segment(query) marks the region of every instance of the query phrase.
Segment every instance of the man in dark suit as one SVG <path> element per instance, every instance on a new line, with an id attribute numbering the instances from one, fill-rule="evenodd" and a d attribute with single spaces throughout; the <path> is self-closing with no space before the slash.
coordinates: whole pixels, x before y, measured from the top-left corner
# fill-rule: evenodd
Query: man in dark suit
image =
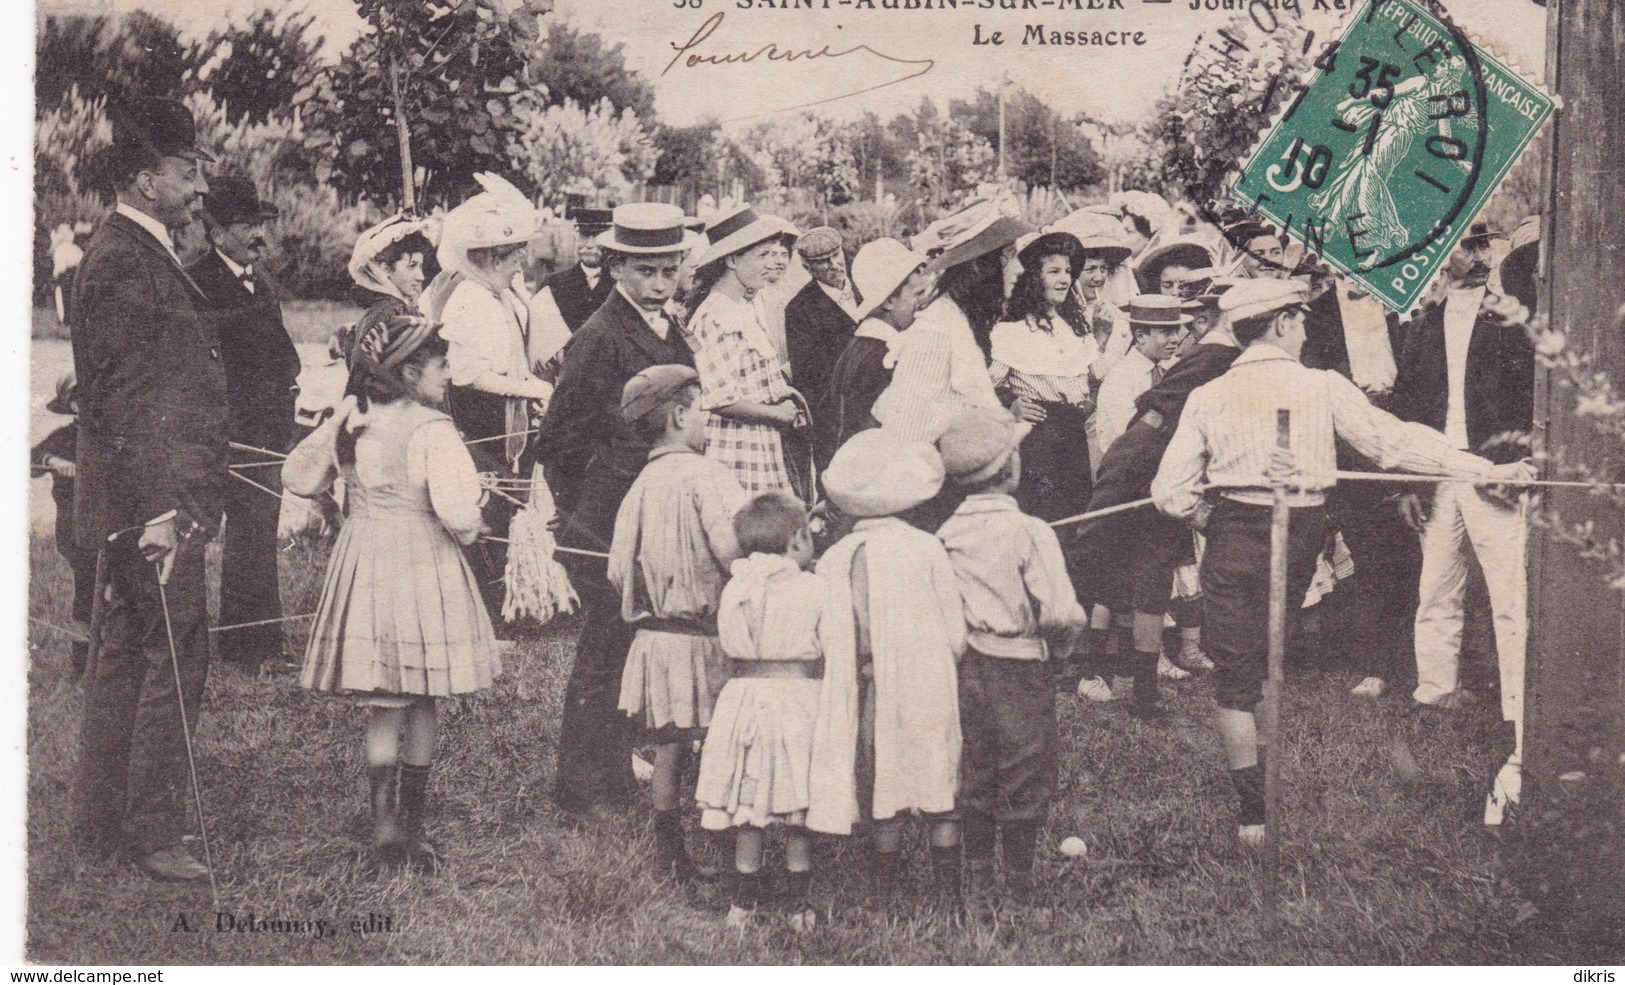
<path id="1" fill-rule="evenodd" d="M 205 220 L 212 248 L 188 271 L 207 297 L 202 306 L 218 337 L 227 381 L 232 442 L 277 453 L 287 452 L 292 440 L 296 386 L 301 361 L 283 323 L 280 293 L 262 263 L 266 249 L 264 224 L 278 214 L 275 207 L 260 200 L 249 178 L 223 175 L 215 180 L 205 202 Z M 277 558 L 277 527 L 281 503 L 278 458 L 240 448 L 231 450 L 231 463 L 240 469 L 225 489 L 227 522 L 223 547 L 219 622 L 225 626 L 281 619 Z M 288 670 L 297 668 L 284 654 L 282 625 L 273 623 L 224 632 L 217 641 L 223 658 L 240 667 Z"/>
<path id="2" fill-rule="evenodd" d="M 577 249 L 577 263 L 548 277 L 537 299 L 540 304 L 542 295 L 548 295 L 572 335 L 579 330 L 607 299 L 615 286 L 614 279 L 605 274 L 601 249 L 597 237 L 610 228 L 612 214 L 609 209 L 574 209 L 573 217 L 581 239 Z"/>
<path id="3" fill-rule="evenodd" d="M 684 253 L 704 240 L 685 230 L 680 208 L 643 202 L 616 208 L 613 226 L 599 238 L 607 269 L 617 286 L 605 303 L 584 323 L 567 350 L 560 378 L 538 435 L 539 456 L 560 517 L 559 545 L 607 553 L 621 502 L 647 460 L 649 445 L 638 438 L 620 415 L 621 391 L 627 381 L 646 367 L 665 364 L 693 365 L 693 357 L 678 326 L 664 311 L 676 288 Z M 559 739 L 555 797 L 562 808 L 582 813 L 596 804 L 627 802 L 636 791 L 630 760 L 634 731 L 618 707 L 620 680 L 632 634 L 620 616 L 620 597 L 608 581 L 605 560 L 574 555 L 567 566 L 581 601 L 584 619 L 566 692 Z"/>
<path id="4" fill-rule="evenodd" d="M 189 223 L 206 191 L 193 121 L 181 103 L 148 99 L 111 112 L 115 142 L 94 161 L 102 185 L 116 190 L 117 206 L 93 235 L 75 285 L 72 344 L 81 405 L 75 510 L 75 539 L 86 549 L 102 550 L 107 592 L 97 648 L 86 677 L 75 810 L 76 833 L 90 851 L 104 855 L 128 849 L 153 877 L 190 881 L 208 874 L 181 842 L 187 827 L 187 763 L 179 697 L 194 724 L 209 665 L 203 545 L 219 526 L 226 473 L 227 386 L 217 341 L 197 310 L 204 298 L 173 252 L 168 229 Z"/>
<path id="5" fill-rule="evenodd" d="M 1394 414 L 1440 431 L 1455 445 L 1500 464 L 1526 458 L 1532 425 L 1535 357 L 1532 342 L 1521 325 L 1503 318 L 1498 312 L 1517 303 L 1487 293 L 1492 231 L 1477 223 L 1444 268 L 1447 287 L 1443 300 L 1427 303 L 1407 327 L 1394 392 Z M 1526 640 L 1525 504 L 1465 483 L 1445 482 L 1435 486 L 1426 516 L 1418 496 L 1407 496 L 1406 514 L 1422 532 L 1422 563 L 1415 631 L 1418 685 L 1412 697 L 1420 704 L 1453 709 L 1464 699 L 1458 680 L 1464 597 L 1471 551 L 1482 569 L 1490 600 L 1499 661 L 1502 717 L 1514 725 L 1514 750 L 1496 784 L 1503 803 L 1517 801 L 1521 773 L 1522 711 Z"/>
<path id="6" fill-rule="evenodd" d="M 788 303 L 785 310 L 785 333 L 792 385 L 805 396 L 810 407 L 820 406 L 826 394 L 836 362 L 853 338 L 857 325 L 855 315 L 861 300 L 856 294 L 846 268 L 842 238 L 837 230 L 824 226 L 810 230 L 797 240 L 795 248 L 812 279 Z"/>

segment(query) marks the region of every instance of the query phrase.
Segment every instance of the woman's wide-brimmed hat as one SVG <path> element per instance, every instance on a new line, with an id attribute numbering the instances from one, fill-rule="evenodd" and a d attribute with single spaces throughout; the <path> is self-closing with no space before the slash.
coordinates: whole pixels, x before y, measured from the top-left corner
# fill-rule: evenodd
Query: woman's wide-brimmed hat
<path id="1" fill-rule="evenodd" d="M 913 273 L 926 263 L 925 257 L 911 250 L 895 239 L 881 238 L 866 244 L 859 249 L 852 263 L 851 278 L 864 301 L 857 306 L 855 316 L 860 321 L 868 316 L 902 286 Z"/>
<path id="2" fill-rule="evenodd" d="M 492 173 L 478 173 L 474 177 L 484 190 L 445 214 L 437 256 L 442 268 L 471 276 L 478 274 L 468 257 L 469 251 L 481 248 L 526 243 L 540 234 L 544 216 L 523 193 L 506 180 Z"/>
<path id="3" fill-rule="evenodd" d="M 1040 234 L 1020 248 L 1017 257 L 1024 270 L 1036 271 L 1046 256 L 1066 256 L 1071 268 L 1071 277 L 1075 280 L 1081 271 L 1084 249 L 1080 239 L 1071 233 L 1053 231 Z"/>
<path id="4" fill-rule="evenodd" d="M 1077 238 L 1086 258 L 1093 256 L 1102 258 L 1111 264 L 1119 264 L 1128 259 L 1133 251 L 1125 240 L 1120 219 L 1086 208 L 1074 212 L 1054 222 L 1045 229 L 1049 232 L 1066 232 Z"/>
<path id="5" fill-rule="evenodd" d="M 414 235 L 418 235 L 426 247 L 428 242 L 422 235 L 424 220 L 397 213 L 362 232 L 353 247 L 347 270 L 353 281 L 362 288 L 384 294 L 394 294 L 393 288 L 388 286 L 387 273 L 376 262 L 377 257 L 390 247 Z"/>
<path id="6" fill-rule="evenodd" d="M 707 224 L 705 235 L 710 243 L 694 258 L 695 269 L 701 268 L 769 239 L 783 235 L 793 238 L 800 236 L 800 230 L 789 221 L 777 216 L 757 213 L 749 204 L 741 204 L 732 211 L 716 216 Z"/>
<path id="7" fill-rule="evenodd" d="M 959 211 L 930 224 L 910 240 L 911 249 L 929 258 L 931 268 L 940 271 L 971 261 L 1012 244 L 1024 234 L 1036 231 L 1030 223 L 1008 213 L 994 199 L 976 199 Z"/>
<path id="8" fill-rule="evenodd" d="M 686 252 L 702 247 L 706 240 L 692 230 L 688 218 L 678 206 L 659 203 L 630 203 L 613 208 L 610 228 L 596 237 L 600 246 L 623 254 L 652 255 Z"/>
<path id="9" fill-rule="evenodd" d="M 1141 291 L 1146 294 L 1160 293 L 1162 272 L 1169 266 L 1176 265 L 1192 270 L 1203 269 L 1214 266 L 1216 259 L 1210 248 L 1203 243 L 1190 239 L 1177 239 L 1157 247 L 1141 257 L 1135 271 Z"/>
<path id="10" fill-rule="evenodd" d="M 59 377 L 56 386 L 56 393 L 52 400 L 46 404 L 46 410 L 51 413 L 61 415 L 77 415 L 77 410 L 72 406 L 77 397 L 76 375 L 71 371 Z"/>

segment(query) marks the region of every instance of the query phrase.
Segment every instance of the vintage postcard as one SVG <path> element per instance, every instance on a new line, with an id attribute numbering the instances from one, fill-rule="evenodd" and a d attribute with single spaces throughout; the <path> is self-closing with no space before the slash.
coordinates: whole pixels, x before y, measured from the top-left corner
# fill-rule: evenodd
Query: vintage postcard
<path id="1" fill-rule="evenodd" d="M 1598 975 L 1622 960 L 1616 817 L 1596 825 L 1620 779 L 1618 419 L 1607 285 L 1618 283 L 1615 177 L 1625 14 L 1568 0 L 37 0 L 33 38 L 32 192 L 29 318 L 26 653 L 19 676 L 20 962 L 43 966 L 670 965 L 1557 965 Z"/>

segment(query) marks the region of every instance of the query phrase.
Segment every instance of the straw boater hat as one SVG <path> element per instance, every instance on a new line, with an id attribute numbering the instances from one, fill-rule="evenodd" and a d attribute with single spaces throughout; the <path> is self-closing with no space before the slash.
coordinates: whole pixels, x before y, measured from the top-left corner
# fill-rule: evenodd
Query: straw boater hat
<path id="1" fill-rule="evenodd" d="M 1207 245 L 1189 238 L 1180 238 L 1157 247 L 1141 257 L 1135 272 L 1141 290 L 1148 294 L 1160 293 L 1161 277 L 1164 270 L 1171 265 L 1183 266 L 1191 270 L 1210 268 L 1215 264 L 1215 257 Z"/>
<path id="2" fill-rule="evenodd" d="M 956 416 L 949 424 L 937 443 L 947 477 L 957 484 L 969 486 L 984 482 L 999 472 L 1015 452 L 1018 444 L 1014 420 L 1008 413 L 987 408 L 976 408 Z"/>
<path id="3" fill-rule="evenodd" d="M 1194 318 L 1184 310 L 1179 298 L 1158 294 L 1148 294 L 1134 297 L 1127 306 L 1129 327 L 1176 329 L 1189 324 Z"/>
<path id="4" fill-rule="evenodd" d="M 1499 265 L 1500 282 L 1503 294 L 1515 298 L 1527 308 L 1534 309 L 1538 292 L 1536 276 L 1538 262 L 1541 227 L 1540 216 L 1529 216 L 1516 228 L 1511 237 L 1509 250 Z"/>
<path id="5" fill-rule="evenodd" d="M 540 234 L 544 217 L 520 191 L 500 176 L 490 173 L 481 173 L 474 176 L 483 190 L 445 215 L 437 256 L 443 269 L 477 278 L 480 274 L 467 255 L 472 249 L 526 243 Z"/>
<path id="6" fill-rule="evenodd" d="M 421 236 L 424 221 L 397 213 L 362 232 L 356 240 L 347 268 L 349 275 L 358 286 L 375 292 L 393 295 L 397 292 L 388 280 L 387 273 L 376 261 L 378 256 L 390 247 L 416 234 L 427 244 L 427 239 Z"/>
<path id="7" fill-rule="evenodd" d="M 935 447 L 928 442 L 900 440 L 882 427 L 860 431 L 837 450 L 823 476 L 826 495 L 843 514 L 861 519 L 894 515 L 926 502 L 940 491 L 944 478 L 942 459 Z"/>
<path id="8" fill-rule="evenodd" d="M 748 204 L 742 204 L 730 212 L 719 215 L 708 223 L 705 233 L 709 243 L 694 260 L 695 269 L 704 267 L 770 238 L 782 235 L 797 237 L 801 233 L 792 223 L 778 216 L 757 214 Z"/>
<path id="9" fill-rule="evenodd" d="M 1011 244 L 1024 234 L 1036 231 L 1032 225 L 1003 211 L 999 203 L 990 199 L 976 199 L 958 212 L 933 222 L 910 240 L 911 249 L 928 256 L 931 268 L 941 271 L 965 263 Z"/>
<path id="10" fill-rule="evenodd" d="M 1219 311 L 1232 323 L 1305 304 L 1308 286 L 1297 280 L 1265 278 L 1243 279 L 1229 288 L 1218 300 Z"/>
<path id="11" fill-rule="evenodd" d="M 566 218 L 574 224 L 578 234 L 584 238 L 595 237 L 612 226 L 612 209 L 584 208 L 571 208 Z"/>
<path id="12" fill-rule="evenodd" d="M 927 262 L 925 257 L 910 250 L 897 240 L 889 238 L 881 238 L 864 245 L 858 251 L 852 262 L 851 278 L 859 295 L 864 299 L 856 308 L 856 317 L 860 321 L 870 315 L 907 281 L 912 274 Z"/>
<path id="13" fill-rule="evenodd" d="M 1046 232 L 1064 232 L 1075 236 L 1084 251 L 1084 256 L 1098 256 L 1113 264 L 1119 264 L 1128 259 L 1132 251 L 1125 241 L 1120 221 L 1096 211 L 1080 209 L 1056 221 L 1046 228 Z"/>
<path id="14" fill-rule="evenodd" d="M 658 203 L 630 203 L 613 209 L 611 227 L 597 237 L 601 247 L 624 254 L 651 255 L 690 251 L 703 246 L 706 240 L 688 227 L 688 219 L 678 206 Z"/>

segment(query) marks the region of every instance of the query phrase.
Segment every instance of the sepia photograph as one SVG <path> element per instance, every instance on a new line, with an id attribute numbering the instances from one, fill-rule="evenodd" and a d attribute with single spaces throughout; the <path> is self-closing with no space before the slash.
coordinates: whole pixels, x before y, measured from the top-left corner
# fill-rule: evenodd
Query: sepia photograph
<path id="1" fill-rule="evenodd" d="M 16 92 L 32 91 L 31 169 L 29 309 L 18 586 L 25 650 L 14 681 L 19 966 L 1199 966 L 1550 969 L 1564 981 L 1609 983 L 1625 961 L 1625 382 L 1625 8 L 1611 0 L 34 0 L 33 51 L 17 40 Z"/>

